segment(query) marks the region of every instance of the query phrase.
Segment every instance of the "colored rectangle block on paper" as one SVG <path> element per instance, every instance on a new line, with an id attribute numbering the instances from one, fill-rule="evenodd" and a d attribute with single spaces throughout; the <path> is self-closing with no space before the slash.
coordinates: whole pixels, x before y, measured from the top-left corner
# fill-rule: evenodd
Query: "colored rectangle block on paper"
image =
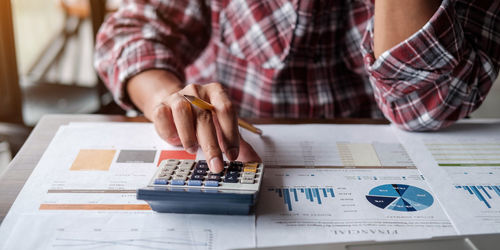
<path id="1" fill-rule="evenodd" d="M 41 210 L 151 210 L 150 206 L 146 204 L 41 204 L 39 208 Z"/>
<path id="2" fill-rule="evenodd" d="M 103 150 L 87 149 L 83 149 L 79 151 L 79 152 L 75 160 L 70 168 L 71 171 L 78 171 L 82 170 L 87 171 L 108 171 L 110 167 L 114 157 L 116 150 Z"/>
<path id="3" fill-rule="evenodd" d="M 121 150 L 118 157 L 117 162 L 118 163 L 153 163 L 156 155 L 156 151 L 154 150 Z"/>
<path id="4" fill-rule="evenodd" d="M 160 156 L 158 162 L 158 166 L 163 160 L 170 159 L 186 159 L 195 160 L 196 158 L 196 154 L 190 154 L 186 151 L 182 150 L 163 150 L 162 152 L 161 150 Z"/>

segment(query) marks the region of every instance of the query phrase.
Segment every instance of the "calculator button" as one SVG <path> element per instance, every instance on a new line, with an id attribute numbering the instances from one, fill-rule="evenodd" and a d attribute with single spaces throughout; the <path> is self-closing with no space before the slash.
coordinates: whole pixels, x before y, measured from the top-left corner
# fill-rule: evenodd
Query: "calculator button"
<path id="1" fill-rule="evenodd" d="M 221 177 L 220 175 L 214 174 L 209 174 L 207 178 L 208 180 L 213 181 L 220 181 Z"/>
<path id="2" fill-rule="evenodd" d="M 178 169 L 187 170 L 187 171 L 191 170 L 191 167 L 188 165 L 180 165 L 179 164 Z"/>
<path id="3" fill-rule="evenodd" d="M 200 165 L 201 166 L 197 166 L 196 165 L 195 170 L 202 170 L 209 171 L 209 170 L 208 166 Z"/>
<path id="4" fill-rule="evenodd" d="M 171 181 L 171 185 L 184 185 L 185 183 L 185 181 L 183 180 L 177 179 L 175 179 Z"/>
<path id="5" fill-rule="evenodd" d="M 164 165 L 166 166 L 162 167 L 162 170 L 173 170 L 177 168 L 177 166 L 173 165 Z"/>
<path id="6" fill-rule="evenodd" d="M 176 159 L 170 159 L 162 161 L 162 164 L 164 161 L 166 165 L 174 165 L 172 166 L 178 165 L 180 161 Z"/>
<path id="7" fill-rule="evenodd" d="M 184 169 L 178 169 L 177 171 L 176 169 L 176 174 L 182 174 L 185 175 L 183 174 L 188 175 L 190 171 L 191 170 Z"/>
<path id="8" fill-rule="evenodd" d="M 230 162 L 229 166 L 232 166 L 239 167 L 239 168 L 243 167 L 243 163 L 240 161 L 233 161 L 231 162 Z"/>
<path id="9" fill-rule="evenodd" d="M 173 179 L 176 180 L 183 180 L 183 181 L 187 179 L 187 175 L 179 174 L 177 174 L 173 176 Z"/>
<path id="10" fill-rule="evenodd" d="M 207 168 L 208 170 L 208 164 L 205 162 L 198 161 L 196 165 L 196 168 L 200 169 L 204 169 Z"/>
<path id="11" fill-rule="evenodd" d="M 186 166 L 187 167 L 192 168 L 192 167 L 194 164 L 194 160 L 183 160 L 180 165 L 182 166 Z"/>
<path id="12" fill-rule="evenodd" d="M 237 166 L 233 166 L 235 165 L 231 166 L 231 164 L 229 167 L 228 165 L 227 171 L 235 172 L 239 172 L 240 170 L 241 169 Z"/>
<path id="13" fill-rule="evenodd" d="M 195 168 L 194 173 L 201 175 L 206 175 L 207 171 L 202 169 L 196 169 Z"/>
<path id="14" fill-rule="evenodd" d="M 250 172 L 255 173 L 257 172 L 257 168 L 249 167 L 244 167 L 243 172 Z"/>
<path id="15" fill-rule="evenodd" d="M 167 185 L 168 179 L 164 178 L 157 178 L 156 180 L 155 178 L 154 184 L 157 185 Z"/>
<path id="16" fill-rule="evenodd" d="M 163 174 L 171 175 L 172 174 L 174 170 L 172 169 L 165 169 L 160 172 Z"/>
<path id="17" fill-rule="evenodd" d="M 238 181 L 238 177 L 234 175 L 226 175 L 224 178 L 224 182 L 231 183 L 237 183 Z"/>
<path id="18" fill-rule="evenodd" d="M 254 178 L 250 177 L 242 177 L 241 179 L 241 183 L 244 184 L 253 184 L 254 182 Z"/>
<path id="19" fill-rule="evenodd" d="M 204 175 L 200 175 L 194 174 L 189 178 L 192 180 L 202 180 L 204 179 Z"/>
<path id="20" fill-rule="evenodd" d="M 192 179 L 188 181 L 188 186 L 200 186 L 202 185 L 202 181 L 200 180 L 194 180 Z"/>
<path id="21" fill-rule="evenodd" d="M 248 162 L 250 163 L 246 163 L 245 162 L 244 167 L 246 167 L 258 168 L 259 163 L 255 162 Z"/>
<path id="22" fill-rule="evenodd" d="M 255 175 L 257 175 L 253 172 L 243 172 L 241 176 L 242 176 L 242 178 L 248 177 L 255 178 Z"/>
<path id="23" fill-rule="evenodd" d="M 158 177 L 167 178 L 167 179 L 172 175 L 168 173 L 163 173 L 163 172 L 159 174 Z"/>
<path id="24" fill-rule="evenodd" d="M 227 171 L 225 175 L 227 176 L 228 175 L 233 175 L 237 177 L 238 177 L 240 172 L 238 171 Z"/>
<path id="25" fill-rule="evenodd" d="M 212 187 L 217 187 L 219 186 L 219 182 L 217 181 L 205 181 L 205 186 Z"/>

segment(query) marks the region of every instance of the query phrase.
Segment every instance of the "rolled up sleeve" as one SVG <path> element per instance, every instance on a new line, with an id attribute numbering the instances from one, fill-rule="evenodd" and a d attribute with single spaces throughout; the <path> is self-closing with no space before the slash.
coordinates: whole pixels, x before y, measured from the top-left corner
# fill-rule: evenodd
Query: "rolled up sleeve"
<path id="1" fill-rule="evenodd" d="M 430 20 L 420 30 L 404 41 L 387 51 L 375 59 L 373 53 L 373 24 L 369 24 L 361 45 L 365 60 L 365 64 L 374 92 L 377 103 L 387 118 L 401 128 L 414 131 L 429 130 L 434 130 L 445 127 L 466 116 L 479 107 L 485 98 L 497 76 L 499 66 L 500 52 L 498 24 L 500 25 L 498 7 L 492 4 L 461 3 L 445 0 Z M 474 31 L 469 29 L 475 26 L 479 29 Z"/>
<path id="2" fill-rule="evenodd" d="M 204 0 L 178 0 L 174 1 L 162 0 L 128 0 L 123 2 L 119 10 L 110 16 L 101 27 L 98 34 L 96 44 L 96 51 L 94 57 L 94 65 L 99 75 L 113 95 L 116 102 L 126 110 L 134 108 L 125 90 L 127 81 L 132 77 L 144 71 L 151 69 L 161 69 L 169 71 L 176 75 L 183 82 L 185 78 L 184 69 L 198 57 L 210 39 L 210 14 Z"/>

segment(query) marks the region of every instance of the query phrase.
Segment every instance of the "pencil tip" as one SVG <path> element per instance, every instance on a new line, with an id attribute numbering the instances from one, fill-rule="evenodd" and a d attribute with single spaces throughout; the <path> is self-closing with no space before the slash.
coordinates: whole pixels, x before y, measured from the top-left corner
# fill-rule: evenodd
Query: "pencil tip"
<path id="1" fill-rule="evenodd" d="M 195 99 L 194 96 L 188 95 L 183 94 L 185 95 L 183 95 L 184 97 L 185 98 L 189 101 L 193 101 Z"/>

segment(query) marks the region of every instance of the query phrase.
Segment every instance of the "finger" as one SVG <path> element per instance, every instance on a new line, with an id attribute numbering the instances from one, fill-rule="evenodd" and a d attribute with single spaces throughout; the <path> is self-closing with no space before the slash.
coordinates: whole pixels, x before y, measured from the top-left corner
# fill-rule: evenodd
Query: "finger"
<path id="1" fill-rule="evenodd" d="M 214 119 L 215 123 L 220 129 L 221 134 L 217 134 L 222 138 L 222 148 L 229 160 L 234 160 L 238 157 L 239 151 L 239 136 L 237 116 L 233 105 L 220 83 L 212 83 L 211 84 L 205 85 L 202 91 L 201 95 L 206 97 L 206 98 L 215 108 L 215 115 Z"/>
<path id="2" fill-rule="evenodd" d="M 213 119 L 210 111 L 202 110 L 197 108 L 196 114 L 197 112 L 196 129 L 197 137 L 200 145 L 204 153 L 206 158 L 209 165 L 210 170 L 215 173 L 219 173 L 224 169 L 222 158 L 222 153 L 218 144 L 217 139 L 216 130 L 213 123 Z"/>
<path id="3" fill-rule="evenodd" d="M 153 110 L 152 121 L 159 136 L 164 140 L 170 144 L 175 145 L 179 145 L 181 144 L 175 125 L 173 121 L 171 110 L 168 106 L 162 103 Z"/>
<path id="4" fill-rule="evenodd" d="M 246 162 L 262 162 L 261 158 L 259 156 L 252 146 L 242 138 L 240 138 L 240 153 L 237 160 L 239 161 Z"/>
<path id="5" fill-rule="evenodd" d="M 186 151 L 191 154 L 196 154 L 198 147 L 193 116 L 193 114 L 190 103 L 178 94 L 173 94 L 169 100 L 173 118 L 178 135 L 183 146 Z"/>

